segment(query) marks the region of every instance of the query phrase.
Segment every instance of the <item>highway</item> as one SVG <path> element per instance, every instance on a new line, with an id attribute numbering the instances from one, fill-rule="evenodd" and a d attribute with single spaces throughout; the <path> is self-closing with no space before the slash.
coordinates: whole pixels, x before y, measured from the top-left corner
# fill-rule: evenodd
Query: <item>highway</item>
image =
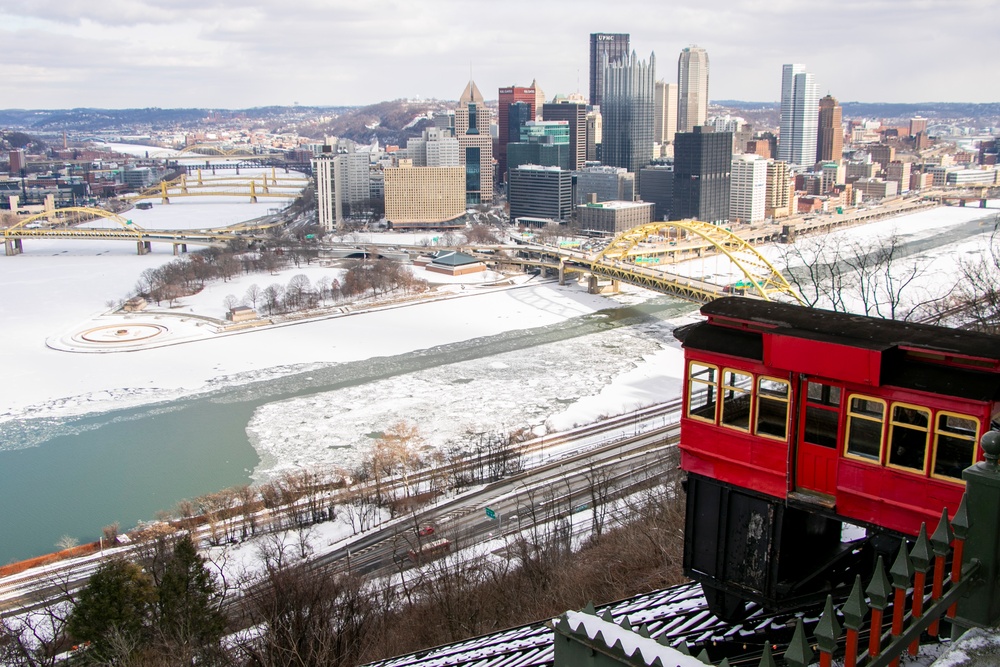
<path id="1" fill-rule="evenodd" d="M 646 408 L 563 433 L 549 435 L 529 441 L 522 446 L 526 471 L 403 517 L 397 518 L 340 545 L 330 552 L 314 555 L 308 566 L 315 568 L 331 567 L 378 575 L 398 570 L 407 551 L 421 544 L 415 526 L 435 525 L 431 539 L 449 538 L 456 550 L 520 530 L 547 530 L 556 522 L 592 503 L 592 486 L 607 502 L 649 484 L 663 468 L 667 449 L 675 445 L 679 434 L 679 400 Z M 54 563 L 0 579 L 0 618 L 45 606 L 82 587 L 104 559 L 113 556 L 126 557 L 142 548 L 142 544 L 127 544 L 85 557 Z M 406 480 L 412 486 L 443 471 L 423 470 Z M 195 540 L 206 541 L 211 530 L 205 524 L 193 530 Z M 497 521 L 486 518 L 485 507 L 496 511 Z M 257 516 L 258 523 L 272 514 L 263 509 Z M 333 500 L 342 489 L 331 491 Z"/>

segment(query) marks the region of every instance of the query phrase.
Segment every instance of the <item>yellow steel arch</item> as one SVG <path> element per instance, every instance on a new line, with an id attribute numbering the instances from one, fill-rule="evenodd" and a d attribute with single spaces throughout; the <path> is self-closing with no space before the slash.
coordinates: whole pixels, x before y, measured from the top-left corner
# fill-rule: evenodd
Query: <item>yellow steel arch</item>
<path id="1" fill-rule="evenodd" d="M 805 303 L 776 268 L 749 243 L 725 228 L 698 220 L 683 220 L 685 221 L 655 222 L 633 228 L 614 238 L 592 261 L 592 268 L 598 268 L 605 259 L 626 262 L 637 253 L 638 244 L 648 242 L 651 237 L 669 238 L 671 230 L 692 234 L 706 241 L 723 254 L 741 271 L 755 291 L 765 300 L 771 300 L 771 294 L 787 294 L 805 306 Z"/>
<path id="2" fill-rule="evenodd" d="M 187 146 L 177 151 L 180 155 L 186 153 L 194 155 L 216 155 L 228 157 L 231 156 L 254 156 L 255 154 L 252 147 L 246 146 L 237 146 L 227 149 L 220 145 L 214 144 L 196 144 Z"/>
<path id="3" fill-rule="evenodd" d="M 4 230 L 5 236 L 15 233 L 22 233 L 28 231 L 27 225 L 42 219 L 50 219 L 62 214 L 79 214 L 75 217 L 84 219 L 78 219 L 77 222 L 85 222 L 95 218 L 105 218 L 118 223 L 122 228 L 135 233 L 140 237 L 144 230 L 139 225 L 135 224 L 116 213 L 97 208 L 85 207 L 68 207 L 46 211 L 26 217 L 11 227 Z M 84 216 L 91 216 L 89 219 Z"/>

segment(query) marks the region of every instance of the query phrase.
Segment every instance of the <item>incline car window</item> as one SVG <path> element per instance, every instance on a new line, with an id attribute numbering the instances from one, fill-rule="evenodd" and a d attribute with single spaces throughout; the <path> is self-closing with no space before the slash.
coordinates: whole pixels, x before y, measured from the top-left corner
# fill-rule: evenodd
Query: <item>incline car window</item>
<path id="1" fill-rule="evenodd" d="M 688 416 L 715 422 L 716 406 L 718 391 L 718 367 L 692 362 L 689 366 L 689 393 Z"/>
<path id="2" fill-rule="evenodd" d="M 753 376 L 747 373 L 726 369 L 724 373 L 722 415 L 721 420 L 723 425 L 749 431 L 750 425 L 751 392 L 753 385 Z"/>
<path id="3" fill-rule="evenodd" d="M 976 444 L 979 437 L 979 422 L 973 417 L 942 412 L 938 413 L 935 424 L 934 445 L 934 460 L 932 466 L 932 475 L 960 479 L 962 471 L 974 462 Z"/>
<path id="4" fill-rule="evenodd" d="M 893 403 L 891 411 L 888 460 L 888 465 L 908 468 L 923 473 L 925 469 L 926 454 L 930 430 L 930 410 L 918 407 Z"/>
<path id="5" fill-rule="evenodd" d="M 832 448 L 836 447 L 841 398 L 841 387 L 813 382 L 807 382 L 807 397 L 805 414 L 804 441 L 808 443 Z"/>
<path id="6" fill-rule="evenodd" d="M 881 447 L 882 429 L 885 410 L 885 403 L 878 399 L 854 395 L 849 398 L 847 424 L 847 454 L 879 462 L 881 458 Z"/>
<path id="7" fill-rule="evenodd" d="M 759 377 L 757 387 L 757 407 L 756 434 L 785 440 L 787 433 L 788 409 L 790 390 L 789 382 L 765 377 Z"/>

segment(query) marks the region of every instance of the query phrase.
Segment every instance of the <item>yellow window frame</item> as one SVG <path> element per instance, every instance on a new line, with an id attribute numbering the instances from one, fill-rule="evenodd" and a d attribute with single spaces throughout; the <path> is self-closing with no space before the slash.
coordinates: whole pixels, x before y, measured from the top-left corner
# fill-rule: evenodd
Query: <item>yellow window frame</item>
<path id="1" fill-rule="evenodd" d="M 761 437 L 767 438 L 787 443 L 789 435 L 791 384 L 789 380 L 772 376 L 761 375 L 756 377 L 754 384 L 754 404 L 755 410 L 753 422 L 755 434 Z M 785 409 L 785 416 L 784 425 L 785 435 L 782 437 L 760 432 L 759 427 L 760 403 L 762 396 L 760 390 L 760 381 L 766 380 L 785 385 L 786 389 L 784 398 L 775 396 L 769 394 L 763 397 L 767 400 L 784 403 Z"/>
<path id="2" fill-rule="evenodd" d="M 720 387 L 721 375 L 719 366 L 701 361 L 692 360 L 688 362 L 687 372 L 688 380 L 688 394 L 685 409 L 685 414 L 689 418 L 708 423 L 717 423 L 720 407 Z M 693 414 L 692 407 L 692 399 L 695 394 L 694 388 L 695 382 L 703 388 L 710 387 L 715 391 L 714 397 L 715 405 L 712 419 Z M 691 370 L 692 366 L 697 365 L 714 370 L 716 379 L 712 382 L 695 377 Z"/>
<path id="3" fill-rule="evenodd" d="M 883 436 L 883 446 L 887 445 L 891 447 L 896 426 L 906 429 L 924 432 L 924 444 L 923 465 L 922 469 L 891 463 L 892 451 L 888 452 L 885 458 L 885 467 L 912 473 L 918 472 L 926 477 L 930 455 L 929 449 L 934 415 L 930 409 L 924 406 L 901 402 L 893 402 L 888 407 L 887 415 L 889 427 L 887 436 Z M 895 408 L 904 408 L 914 410 L 927 416 L 927 428 L 921 428 L 916 425 L 895 420 Z"/>
<path id="4" fill-rule="evenodd" d="M 846 416 L 844 431 L 844 441 L 842 451 L 845 458 L 864 462 L 870 464 L 881 465 L 883 460 L 885 445 L 885 419 L 887 412 L 887 402 L 883 399 L 862 394 L 848 394 L 844 408 Z M 879 432 L 879 451 L 877 459 L 853 453 L 849 451 L 852 421 L 856 419 L 878 423 L 880 427 Z M 855 398 L 881 404 L 883 409 L 881 419 L 877 419 L 861 414 L 856 414 L 852 408 L 852 403 Z"/>
<path id="5" fill-rule="evenodd" d="M 948 411 L 940 411 L 932 415 L 932 447 L 929 471 L 930 477 L 964 485 L 966 480 L 945 475 L 936 474 L 934 470 L 936 469 L 939 438 L 942 434 L 962 440 L 972 440 L 972 457 L 968 464 L 970 467 L 977 459 L 980 435 L 982 431 L 982 424 L 980 419 L 971 415 Z M 939 416 L 947 416 L 970 420 L 977 425 L 974 437 L 968 438 L 961 434 L 940 431 L 938 427 Z"/>

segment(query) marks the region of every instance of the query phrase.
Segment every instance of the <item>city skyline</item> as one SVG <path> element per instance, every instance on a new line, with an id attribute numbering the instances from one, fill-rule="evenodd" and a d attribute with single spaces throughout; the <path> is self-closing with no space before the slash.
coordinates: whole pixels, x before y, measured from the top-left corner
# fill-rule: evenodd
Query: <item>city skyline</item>
<path id="1" fill-rule="evenodd" d="M 503 11 L 532 19 L 512 27 L 488 7 L 442 0 L 414 3 L 386 0 L 376 10 L 339 0 L 278 6 L 253 0 L 236 10 L 218 0 L 179 0 L 166 7 L 143 0 L 88 3 L 47 0 L 26 4 L 0 0 L 0 32 L 5 44 L 5 73 L 0 85 L 5 108 L 113 108 L 176 107 L 241 108 L 276 105 L 361 105 L 397 98 L 450 100 L 471 75 L 492 100 L 497 87 L 535 79 L 549 94 L 588 93 L 589 34 L 599 32 L 631 34 L 630 51 L 655 52 L 668 61 L 693 43 L 706 49 L 712 56 L 711 98 L 771 102 L 780 98 L 781 64 L 807 61 L 823 95 L 829 92 L 844 102 L 997 102 L 991 79 L 990 39 L 968 39 L 978 25 L 992 25 L 1000 16 L 1000 4 L 994 0 L 958 0 L 941 7 L 937 3 L 863 2 L 846 0 L 835 5 L 774 2 L 765 7 L 750 0 L 724 0 L 707 9 L 663 5 L 649 0 L 627 0 L 613 12 L 595 0 L 580 0 L 570 8 L 563 3 L 529 4 L 516 0 Z M 927 53 L 911 67 L 880 71 L 871 64 L 895 62 L 908 53 Z"/>

